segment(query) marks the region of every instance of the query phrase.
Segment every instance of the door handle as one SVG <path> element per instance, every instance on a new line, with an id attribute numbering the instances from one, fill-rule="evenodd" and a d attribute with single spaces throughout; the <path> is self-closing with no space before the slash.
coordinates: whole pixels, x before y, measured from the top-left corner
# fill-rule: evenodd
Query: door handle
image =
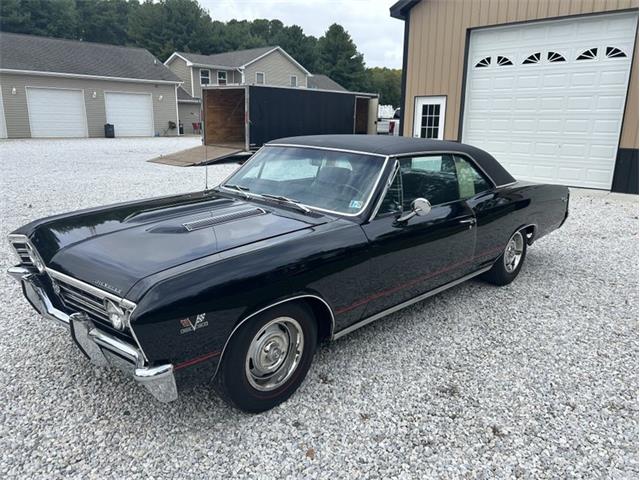
<path id="1" fill-rule="evenodd" d="M 459 220 L 459 223 L 462 224 L 467 224 L 469 227 L 470 228 L 476 223 L 476 219 L 474 218 L 466 218 L 468 219 L 463 219 Z"/>

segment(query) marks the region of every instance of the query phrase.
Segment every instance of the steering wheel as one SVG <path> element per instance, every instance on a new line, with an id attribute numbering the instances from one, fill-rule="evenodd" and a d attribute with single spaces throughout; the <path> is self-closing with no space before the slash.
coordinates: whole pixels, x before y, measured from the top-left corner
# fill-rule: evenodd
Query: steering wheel
<path id="1" fill-rule="evenodd" d="M 356 193 L 356 196 L 359 196 L 360 198 L 364 197 L 364 193 L 355 187 L 351 186 L 353 185 L 344 184 L 340 184 L 341 187 L 344 188 L 350 189 L 351 191 Z"/>

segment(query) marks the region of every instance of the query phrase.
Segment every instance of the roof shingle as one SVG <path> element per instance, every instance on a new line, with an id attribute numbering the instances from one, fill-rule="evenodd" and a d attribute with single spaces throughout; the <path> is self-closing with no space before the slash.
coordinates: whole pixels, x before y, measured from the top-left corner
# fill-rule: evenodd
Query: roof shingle
<path id="1" fill-rule="evenodd" d="M 111 77 L 174 82 L 182 82 L 179 78 L 159 60 L 145 49 L 71 40 L 1 32 L 0 37 L 0 68 L 4 69 Z"/>
<path id="2" fill-rule="evenodd" d="M 325 75 L 321 74 L 313 74 L 313 76 L 308 78 L 307 82 L 308 84 L 308 88 L 312 88 L 326 90 L 343 91 L 347 91 L 347 89 L 329 77 Z"/>
<path id="3" fill-rule="evenodd" d="M 263 47 L 251 49 L 234 51 L 210 55 L 204 55 L 192 53 L 180 52 L 175 52 L 193 63 L 201 65 L 212 66 L 219 66 L 233 68 L 238 68 L 250 62 L 276 48 L 276 46 Z"/>

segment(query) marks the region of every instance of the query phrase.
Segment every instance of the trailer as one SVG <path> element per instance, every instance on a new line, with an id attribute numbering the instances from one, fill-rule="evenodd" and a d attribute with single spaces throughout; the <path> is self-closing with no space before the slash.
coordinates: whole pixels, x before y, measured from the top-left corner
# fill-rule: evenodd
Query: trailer
<path id="1" fill-rule="evenodd" d="M 202 101 L 203 139 L 204 145 L 241 148 L 247 152 L 254 151 L 267 142 L 278 138 L 294 136 L 320 134 L 376 134 L 378 94 L 260 85 L 240 85 L 238 86 L 212 86 L 203 88 Z"/>

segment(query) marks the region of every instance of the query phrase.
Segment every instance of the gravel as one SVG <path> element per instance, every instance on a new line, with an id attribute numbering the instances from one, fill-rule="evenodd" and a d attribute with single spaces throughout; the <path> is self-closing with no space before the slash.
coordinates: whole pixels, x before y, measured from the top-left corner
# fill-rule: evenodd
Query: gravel
<path id="1" fill-rule="evenodd" d="M 120 373 L 92 367 L 73 346 L 66 332 L 39 318 L 25 302 L 16 283 L 1 274 L 0 339 L 0 478 L 154 478 L 305 477 L 330 478 L 519 477 L 526 478 L 589 477 L 638 478 L 638 197 L 573 190 L 570 216 L 566 226 L 534 245 L 516 282 L 501 289 L 474 280 L 370 325 L 338 341 L 321 347 L 305 383 L 287 403 L 261 415 L 246 415 L 228 407 L 204 386 L 184 394 L 175 403 L 160 404 Z M 204 168 L 181 168 L 145 163 L 146 158 L 199 144 L 196 138 L 175 139 L 115 140 L 6 141 L 0 144 L 2 187 L 2 234 L 43 215 L 124 200 L 200 189 L 204 184 Z M 209 179 L 221 180 L 235 165 L 210 166 Z M 0 257 L 3 270 L 14 261 L 3 242 Z"/>

